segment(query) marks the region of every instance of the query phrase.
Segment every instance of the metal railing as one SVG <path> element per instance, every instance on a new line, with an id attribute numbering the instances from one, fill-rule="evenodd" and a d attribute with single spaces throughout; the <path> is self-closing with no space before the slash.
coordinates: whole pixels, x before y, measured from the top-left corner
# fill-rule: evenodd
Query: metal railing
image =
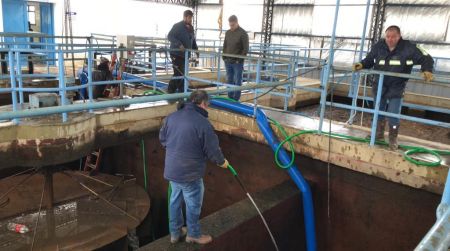
<path id="1" fill-rule="evenodd" d="M 255 46 L 247 57 L 232 55 L 222 54 L 219 46 L 215 45 L 213 41 L 205 41 L 205 44 L 212 42 L 211 50 L 185 51 L 185 76 L 177 77 L 184 80 L 184 93 L 94 102 L 93 89 L 96 86 L 109 84 L 144 83 L 158 89 L 158 83 L 174 78 L 167 76 L 162 77 L 157 74 L 163 72 L 168 73 L 170 62 L 166 55 L 170 52 L 164 41 L 159 40 L 161 47 L 155 46 L 157 40 L 145 39 L 138 48 L 114 48 L 115 41 L 113 37 L 103 46 L 93 43 L 89 36 L 91 42 L 87 44 L 73 44 L 74 49 L 70 49 L 73 45 L 53 43 L 33 43 L 39 45 L 45 45 L 41 48 L 21 48 L 22 45 L 31 45 L 27 41 L 0 42 L 1 47 L 0 52 L 8 56 L 2 61 L 8 64 L 10 74 L 0 76 L 0 79 L 10 79 L 10 87 L 0 87 L 0 93 L 10 93 L 12 101 L 12 111 L 0 113 L 0 120 L 11 120 L 16 124 L 22 118 L 55 114 L 62 114 L 62 121 L 67 122 L 69 112 L 82 111 L 127 105 L 146 102 L 184 98 L 189 95 L 189 82 L 194 81 L 217 87 L 209 93 L 216 94 L 238 90 L 251 90 L 254 95 L 252 99 L 256 111 L 258 104 L 258 94 L 265 93 L 272 95 L 281 96 L 284 100 L 284 110 L 287 110 L 288 101 L 292 96 L 293 90 L 298 89 L 320 93 L 320 114 L 318 130 L 321 131 L 325 117 L 325 107 L 330 106 L 373 114 L 370 145 L 374 145 L 378 116 L 384 116 L 442 127 L 450 129 L 450 123 L 443 122 L 381 111 L 379 106 L 384 76 L 392 76 L 418 80 L 422 78 L 414 74 L 404 74 L 367 70 L 359 71 L 360 76 L 379 75 L 377 96 L 374 109 L 359 107 L 353 101 L 351 105 L 327 102 L 329 88 L 351 78 L 354 74 L 346 68 L 332 66 L 333 49 L 329 49 L 331 58 L 326 61 L 317 62 L 326 66 L 317 68 L 309 66 L 309 59 L 305 58 L 307 48 L 283 47 L 269 49 L 263 46 Z M 93 81 L 92 77 L 96 53 L 102 54 L 128 52 L 133 50 L 147 53 L 147 56 L 130 59 L 141 63 L 143 68 L 152 73 L 150 78 L 137 77 L 133 79 L 104 81 Z M 21 57 L 27 53 L 41 53 L 45 60 L 51 60 L 47 58 L 52 53 L 56 55 L 58 74 L 45 73 L 31 74 L 22 74 L 22 68 Z M 87 62 L 88 82 L 84 84 L 74 86 L 68 85 L 65 72 L 65 63 L 68 59 L 64 55 L 69 53 L 84 54 Z M 246 61 L 244 75 L 248 84 L 241 87 L 235 87 L 221 81 L 224 67 L 221 63 L 221 56 L 230 56 L 243 59 Z M 24 92 L 57 92 L 61 98 L 60 106 L 54 107 L 31 109 L 22 109 L 25 99 Z M 215 81 L 196 77 L 190 73 L 188 53 L 200 52 L 201 56 L 217 63 L 217 65 L 204 65 L 217 73 Z M 321 72 L 322 79 L 320 88 L 305 87 L 295 85 L 297 76 L 311 67 Z M 28 78 L 49 78 L 58 80 L 58 87 L 49 88 L 33 87 L 24 87 L 24 79 Z M 83 104 L 70 104 L 66 97 L 68 91 L 78 91 L 82 89 L 87 89 L 88 95 L 88 102 Z M 438 74 L 432 84 L 440 84 L 450 88 L 450 79 Z M 448 215 L 448 191 L 442 200 L 447 210 L 442 215 Z M 371 100 L 370 97 L 356 95 L 357 99 Z M 430 108 L 449 114 L 447 109 Z M 334 74 L 339 80 L 329 80 L 329 76 Z M 273 91 L 276 87 L 283 87 L 285 90 Z M 449 224 L 441 221 L 442 217 L 438 217 L 440 224 Z M 446 191 L 450 189 L 447 184 Z M 422 107 L 428 109 L 431 107 Z"/>

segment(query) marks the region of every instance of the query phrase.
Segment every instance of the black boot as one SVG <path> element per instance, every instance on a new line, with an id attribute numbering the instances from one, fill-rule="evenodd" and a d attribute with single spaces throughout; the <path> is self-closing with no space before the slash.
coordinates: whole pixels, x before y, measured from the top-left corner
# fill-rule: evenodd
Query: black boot
<path id="1" fill-rule="evenodd" d="M 395 126 L 389 126 L 389 148 L 392 150 L 396 150 L 398 149 L 398 145 L 397 138 L 399 129 L 399 125 Z"/>
<path id="2" fill-rule="evenodd" d="M 380 120 L 382 121 L 378 121 L 376 131 L 376 136 L 375 140 L 378 141 L 384 141 L 385 122 L 385 120 Z M 371 135 L 370 133 L 367 137 L 365 138 L 370 140 Z"/>

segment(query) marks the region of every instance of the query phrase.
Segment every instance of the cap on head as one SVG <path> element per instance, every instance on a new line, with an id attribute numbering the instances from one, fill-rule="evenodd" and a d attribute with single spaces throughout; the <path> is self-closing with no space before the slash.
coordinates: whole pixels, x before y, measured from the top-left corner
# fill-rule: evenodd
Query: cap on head
<path id="1" fill-rule="evenodd" d="M 193 17 L 193 12 L 190 10 L 185 10 L 183 14 L 183 17 L 189 17 L 187 16 Z"/>
<path id="2" fill-rule="evenodd" d="M 189 98 L 192 103 L 199 105 L 206 101 L 206 104 L 209 100 L 209 96 L 206 91 L 202 90 L 195 90 L 190 94 L 190 98 Z"/>

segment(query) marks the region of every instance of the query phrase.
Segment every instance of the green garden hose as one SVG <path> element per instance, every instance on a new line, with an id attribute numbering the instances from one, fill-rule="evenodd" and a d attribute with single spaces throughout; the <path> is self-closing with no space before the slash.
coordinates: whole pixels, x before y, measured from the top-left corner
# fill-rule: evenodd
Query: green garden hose
<path id="1" fill-rule="evenodd" d="M 319 134 L 319 130 L 303 130 L 296 133 L 292 135 L 288 136 L 286 132 L 279 122 L 273 119 L 269 119 L 281 132 L 285 138 L 278 146 L 275 152 L 275 161 L 278 167 L 283 169 L 290 168 L 294 162 L 295 153 L 294 152 L 294 148 L 291 141 L 294 138 L 306 134 Z M 399 145 L 399 147 L 407 150 L 403 155 L 406 160 L 417 165 L 420 165 L 430 167 L 435 167 L 440 165 L 442 161 L 441 155 L 450 155 L 450 151 L 431 149 L 429 149 L 422 147 L 403 145 Z M 285 143 L 289 143 L 289 147 L 291 152 L 291 162 L 287 165 L 283 165 L 279 162 L 278 158 L 278 154 L 281 148 Z M 334 138 L 350 140 L 358 142 L 368 143 L 371 141 L 368 139 L 335 133 L 323 133 L 324 135 L 328 135 L 329 137 Z M 430 162 L 422 161 L 414 159 L 411 156 L 418 153 L 427 153 L 433 155 L 438 159 L 436 161 Z M 381 145 L 389 145 L 384 141 L 376 141 L 376 144 Z"/>
<path id="2" fill-rule="evenodd" d="M 141 146 L 143 162 L 144 181 L 144 185 L 146 192 L 148 192 L 147 187 L 147 167 L 145 151 L 145 144 L 144 139 L 141 139 Z"/>
<path id="3" fill-rule="evenodd" d="M 143 93 L 144 95 L 151 94 L 161 95 L 165 94 L 164 92 L 157 90 L 148 90 Z"/>

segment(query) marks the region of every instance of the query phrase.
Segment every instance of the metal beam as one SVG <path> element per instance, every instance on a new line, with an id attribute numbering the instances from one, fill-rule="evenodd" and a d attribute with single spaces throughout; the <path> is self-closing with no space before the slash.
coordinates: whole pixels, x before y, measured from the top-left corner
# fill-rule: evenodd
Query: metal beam
<path id="1" fill-rule="evenodd" d="M 137 1 L 154 2 L 158 3 L 162 3 L 178 5 L 194 8 L 194 6 L 198 5 L 198 0 L 134 0 Z"/>
<path id="2" fill-rule="evenodd" d="M 384 19 L 385 18 L 386 0 L 375 0 L 375 5 L 372 12 L 372 18 L 370 34 L 371 40 L 369 44 L 369 48 L 379 40 L 383 31 Z"/>
<path id="3" fill-rule="evenodd" d="M 262 31 L 261 42 L 262 43 L 266 45 L 270 44 L 271 42 L 272 29 L 273 17 L 274 4 L 274 0 L 264 0 L 263 11 Z"/>

